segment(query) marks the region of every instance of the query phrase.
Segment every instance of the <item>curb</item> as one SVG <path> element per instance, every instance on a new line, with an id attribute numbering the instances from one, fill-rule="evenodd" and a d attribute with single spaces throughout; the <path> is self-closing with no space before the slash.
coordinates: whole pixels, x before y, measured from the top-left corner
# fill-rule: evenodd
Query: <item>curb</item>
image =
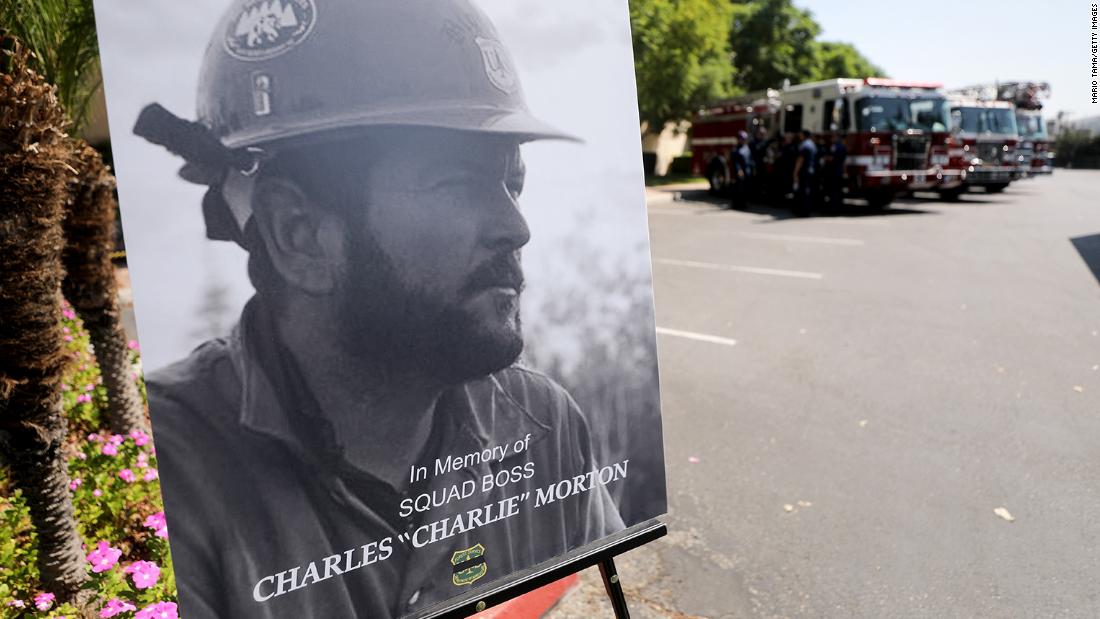
<path id="1" fill-rule="evenodd" d="M 571 575 L 475 615 L 473 619 L 539 619 L 548 611 L 567 593 L 578 584 L 578 574 Z"/>

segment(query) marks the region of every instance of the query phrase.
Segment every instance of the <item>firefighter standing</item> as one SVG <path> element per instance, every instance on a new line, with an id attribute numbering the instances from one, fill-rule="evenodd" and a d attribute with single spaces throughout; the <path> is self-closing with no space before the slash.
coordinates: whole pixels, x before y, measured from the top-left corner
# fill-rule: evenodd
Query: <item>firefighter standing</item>
<path id="1" fill-rule="evenodd" d="M 786 199 L 788 195 L 794 192 L 792 179 L 798 154 L 798 145 L 795 133 L 787 132 L 783 136 L 779 149 L 777 164 L 778 174 L 774 176 L 776 185 L 772 189 L 776 197 L 782 201 Z"/>
<path id="2" fill-rule="evenodd" d="M 812 132 L 804 128 L 800 133 L 802 140 L 797 149 L 797 159 L 795 163 L 792 178 L 794 189 L 796 215 L 808 215 L 812 210 L 816 193 L 818 148 L 813 139 Z"/>
<path id="3" fill-rule="evenodd" d="M 826 162 L 824 169 L 826 176 L 828 199 L 832 208 L 840 208 L 843 204 L 843 189 L 847 152 L 842 135 L 838 133 L 833 136 L 825 158 Z"/>
<path id="4" fill-rule="evenodd" d="M 740 131 L 734 142 L 730 158 L 731 163 L 730 167 L 732 176 L 731 208 L 743 208 L 746 203 L 749 188 L 752 184 L 755 171 L 755 167 L 751 151 L 748 144 L 748 134 L 744 131 Z"/>

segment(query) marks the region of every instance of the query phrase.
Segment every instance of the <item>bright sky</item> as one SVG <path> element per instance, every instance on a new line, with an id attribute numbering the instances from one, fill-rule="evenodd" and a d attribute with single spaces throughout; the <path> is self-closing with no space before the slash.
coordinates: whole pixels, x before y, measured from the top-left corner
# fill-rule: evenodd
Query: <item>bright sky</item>
<path id="1" fill-rule="evenodd" d="M 1100 115 L 1100 104 L 1090 103 L 1090 0 L 977 0 L 917 0 L 906 2 L 894 0 L 796 0 L 796 5 L 809 9 L 823 28 L 821 39 L 850 42 L 894 78 L 939 81 L 950 87 L 995 81 L 1039 80 L 1051 83 L 1052 95 L 1044 107 L 1051 114 L 1063 109 L 1079 117 Z"/>

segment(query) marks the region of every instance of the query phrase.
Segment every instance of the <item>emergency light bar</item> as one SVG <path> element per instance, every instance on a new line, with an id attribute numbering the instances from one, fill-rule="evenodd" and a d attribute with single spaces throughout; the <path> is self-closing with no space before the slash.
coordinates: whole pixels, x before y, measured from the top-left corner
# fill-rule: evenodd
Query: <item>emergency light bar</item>
<path id="1" fill-rule="evenodd" d="M 926 81 L 909 81 L 884 78 L 868 77 L 863 81 L 867 86 L 880 87 L 910 88 L 929 89 L 938 89 L 943 87 L 942 83 Z"/>

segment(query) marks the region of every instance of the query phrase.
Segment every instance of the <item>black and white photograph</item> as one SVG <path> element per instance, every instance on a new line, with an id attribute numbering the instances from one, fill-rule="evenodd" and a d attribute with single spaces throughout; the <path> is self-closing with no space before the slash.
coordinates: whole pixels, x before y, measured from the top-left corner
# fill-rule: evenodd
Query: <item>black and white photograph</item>
<path id="1" fill-rule="evenodd" d="M 181 616 L 250 618 L 415 617 L 431 614 L 455 599 L 598 545 L 667 511 L 650 257 L 630 24 L 626 2 L 503 0 L 152 0 L 136 4 L 97 0 L 95 6 L 118 192 Z"/>

